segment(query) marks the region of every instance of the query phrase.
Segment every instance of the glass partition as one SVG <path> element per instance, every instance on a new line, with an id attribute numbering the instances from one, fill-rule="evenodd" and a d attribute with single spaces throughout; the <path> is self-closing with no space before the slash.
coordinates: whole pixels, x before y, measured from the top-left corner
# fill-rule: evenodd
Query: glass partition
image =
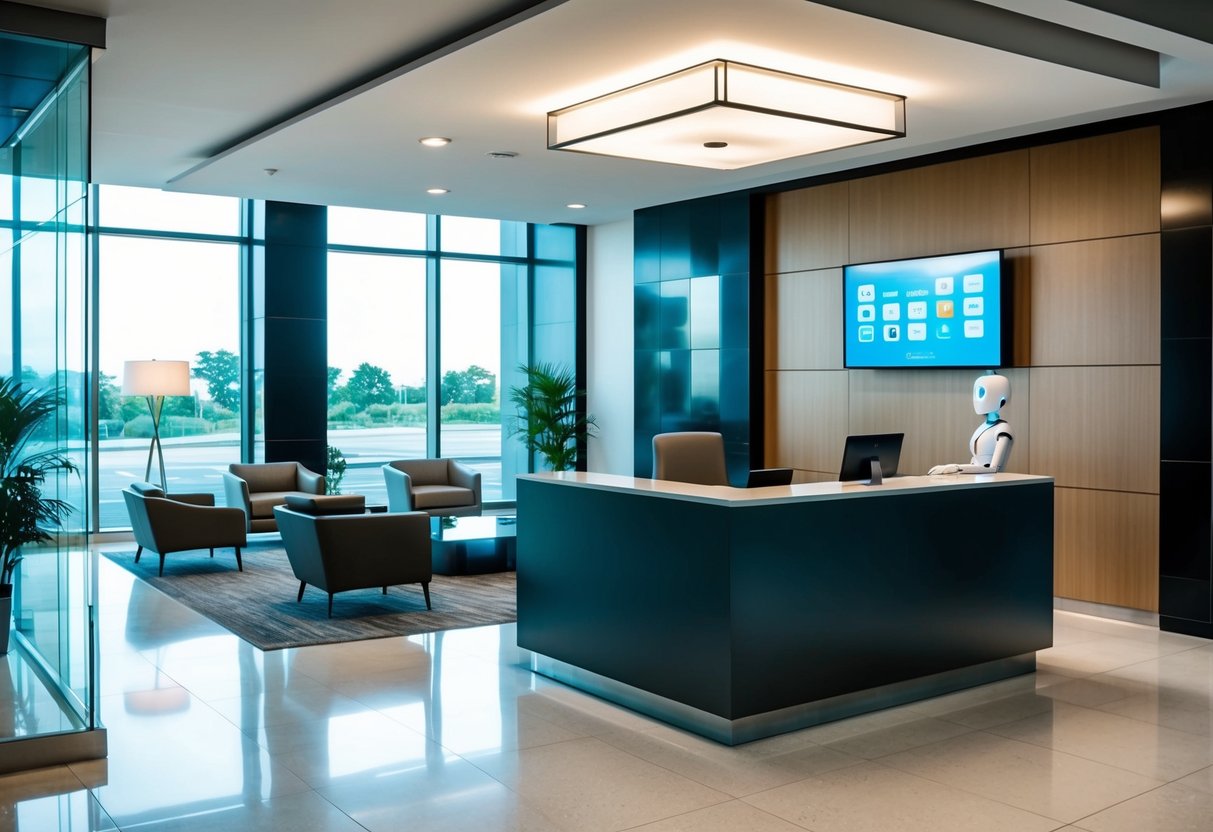
<path id="1" fill-rule="evenodd" d="M 86 198 L 87 194 L 89 49 L 80 46 L 0 34 L 0 52 L 21 53 L 32 69 L 29 81 L 42 99 L 29 107 L 30 85 L 0 87 L 0 109 L 19 116 L 11 135 L 0 136 L 0 186 L 5 190 L 0 205 L 0 311 L 5 321 L 0 372 L 17 377 L 28 389 L 54 392 L 61 402 L 48 426 L 34 437 L 29 453 L 50 450 L 74 460 L 76 469 L 46 481 L 43 494 L 63 500 L 69 509 L 62 525 L 47 543 L 22 547 L 24 558 L 14 575 L 12 637 L 9 653 L 0 660 L 0 766 L 29 755 L 24 743 L 46 735 L 82 734 L 97 726 L 95 656 L 95 556 L 77 544 L 79 533 L 90 529 L 88 437 L 91 420 L 86 352 Z"/>

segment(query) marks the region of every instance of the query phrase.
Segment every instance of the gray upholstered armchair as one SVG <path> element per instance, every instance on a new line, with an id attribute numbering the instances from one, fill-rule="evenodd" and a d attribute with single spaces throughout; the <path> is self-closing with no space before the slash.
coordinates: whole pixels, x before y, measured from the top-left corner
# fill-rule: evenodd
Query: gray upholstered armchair
<path id="1" fill-rule="evenodd" d="M 277 463 L 231 464 L 228 471 L 223 474 L 225 497 L 228 506 L 242 508 L 246 517 L 246 531 L 251 532 L 272 532 L 277 530 L 273 508 L 285 504 L 287 495 L 323 495 L 325 491 L 325 476 L 313 472 L 296 462 L 275 462 Z"/>
<path id="2" fill-rule="evenodd" d="M 654 479 L 706 485 L 729 485 L 723 439 L 721 433 L 689 431 L 657 434 L 652 439 L 654 465 L 653 472 Z"/>
<path id="3" fill-rule="evenodd" d="M 168 553 L 197 549 L 209 549 L 212 558 L 216 547 L 234 547 L 237 567 L 242 572 L 241 547 L 246 545 L 245 517 L 240 509 L 214 506 L 214 495 L 207 493 L 166 495 L 164 491 L 150 483 L 137 481 L 122 491 L 138 548 L 134 557 L 137 564 L 145 548 L 160 555 L 159 574 L 163 576 L 165 557 Z"/>
<path id="4" fill-rule="evenodd" d="M 455 516 L 480 515 L 482 508 L 481 474 L 454 460 L 446 459 L 413 459 L 390 462 L 382 467 L 387 489 L 389 512 L 425 511 L 434 516 Z"/>
<path id="5" fill-rule="evenodd" d="M 328 615 L 332 616 L 333 597 L 336 592 L 381 586 L 386 595 L 388 586 L 421 582 L 427 610 L 430 606 L 429 584 L 432 577 L 430 517 L 423 512 L 370 514 L 363 511 L 361 496 L 310 497 L 291 496 L 286 505 L 273 508 L 291 567 L 300 583 L 297 601 L 301 602 L 307 585 L 314 585 L 328 594 Z"/>

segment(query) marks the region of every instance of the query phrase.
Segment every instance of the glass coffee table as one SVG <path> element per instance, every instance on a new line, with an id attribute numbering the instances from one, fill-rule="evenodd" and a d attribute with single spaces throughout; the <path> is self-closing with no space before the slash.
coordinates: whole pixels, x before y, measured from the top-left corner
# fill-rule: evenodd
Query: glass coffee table
<path id="1" fill-rule="evenodd" d="M 466 517 L 431 517 L 432 563 L 434 573 L 444 575 L 478 574 L 514 570 L 516 566 L 516 518 L 511 516 L 468 516 Z"/>

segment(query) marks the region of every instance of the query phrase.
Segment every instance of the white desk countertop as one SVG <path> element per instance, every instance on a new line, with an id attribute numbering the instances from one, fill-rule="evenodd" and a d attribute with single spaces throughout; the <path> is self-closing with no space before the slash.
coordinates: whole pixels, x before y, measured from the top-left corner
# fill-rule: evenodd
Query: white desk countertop
<path id="1" fill-rule="evenodd" d="M 733 507 L 742 507 L 797 502 L 861 498 L 903 493 L 913 493 L 975 488 L 1002 487 L 1053 482 L 1052 477 L 1011 473 L 965 475 L 901 476 L 886 479 L 882 485 L 870 486 L 860 483 L 823 482 L 746 489 L 727 486 L 710 486 L 589 472 L 550 472 L 519 475 L 520 479 L 616 492 L 642 494 L 658 497 Z"/>

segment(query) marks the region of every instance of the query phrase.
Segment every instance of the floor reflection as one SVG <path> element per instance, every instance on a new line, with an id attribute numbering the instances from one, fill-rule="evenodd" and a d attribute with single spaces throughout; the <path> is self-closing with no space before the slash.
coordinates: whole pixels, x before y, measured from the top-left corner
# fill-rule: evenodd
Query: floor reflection
<path id="1" fill-rule="evenodd" d="M 286 830 L 356 832 L 400 830 L 670 830 L 898 828 L 907 816 L 934 830 L 971 830 L 992 817 L 1002 829 L 1182 829 L 1213 815 L 1213 724 L 1207 704 L 1213 697 L 1213 647 L 1208 642 L 1068 613 L 1057 614 L 1057 646 L 1041 653 L 1039 673 L 728 749 L 529 673 L 512 625 L 262 652 L 101 559 L 101 715 L 109 733 L 109 759 L 0 778 L 0 830 Z M 40 704 L 11 658 L 0 667 L 0 720 L 14 728 L 43 718 Z"/>

